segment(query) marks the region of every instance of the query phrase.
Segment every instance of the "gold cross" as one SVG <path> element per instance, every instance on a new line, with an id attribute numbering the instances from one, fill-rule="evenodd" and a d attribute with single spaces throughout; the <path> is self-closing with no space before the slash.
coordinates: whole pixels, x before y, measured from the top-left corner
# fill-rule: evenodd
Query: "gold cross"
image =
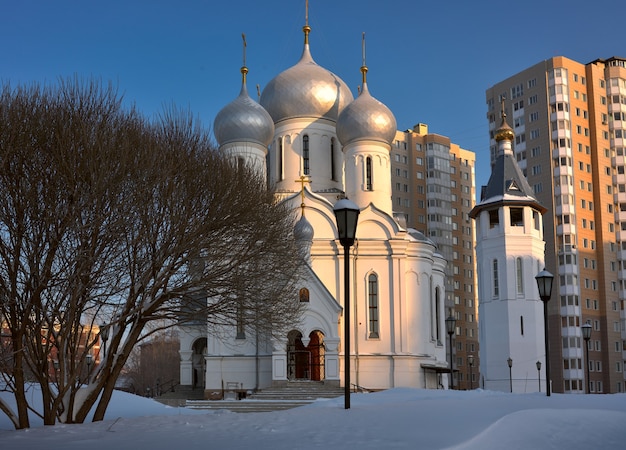
<path id="1" fill-rule="evenodd" d="M 301 192 L 302 204 L 301 202 L 302 213 L 304 214 L 305 203 L 304 202 L 305 198 L 305 194 L 304 190 L 305 186 L 305 183 L 311 183 L 310 177 L 308 180 L 306 176 L 302 175 L 301 175 L 299 179 L 294 181 L 297 183 L 301 183 Z"/>

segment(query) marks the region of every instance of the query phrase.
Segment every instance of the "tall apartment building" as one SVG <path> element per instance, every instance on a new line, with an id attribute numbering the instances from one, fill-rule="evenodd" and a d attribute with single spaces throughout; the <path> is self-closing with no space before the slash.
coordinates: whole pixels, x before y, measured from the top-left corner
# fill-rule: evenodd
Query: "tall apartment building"
<path id="1" fill-rule="evenodd" d="M 626 295 L 626 59 L 614 57 L 583 64 L 564 57 L 555 57 L 539 63 L 493 86 L 486 91 L 487 114 L 491 139 L 491 162 L 495 161 L 496 145 L 494 137 L 500 115 L 500 98 L 505 97 L 505 111 L 512 123 L 515 135 L 514 151 L 518 162 L 540 203 L 549 210 L 544 217 L 544 238 L 546 242 L 546 269 L 555 275 L 552 299 L 548 305 L 548 320 L 552 387 L 554 392 L 577 393 L 586 392 L 607 393 L 624 392 L 624 361 L 626 357 L 626 342 L 624 306 Z M 588 346 L 588 362 L 581 327 L 586 322 L 592 324 L 592 334 Z"/>
<path id="2" fill-rule="evenodd" d="M 408 226 L 416 229 L 434 241 L 447 262 L 446 273 L 446 318 L 451 313 L 457 319 L 453 345 L 453 356 L 455 373 L 454 386 L 461 389 L 479 388 L 478 327 L 478 314 L 474 244 L 475 240 L 474 225 L 468 214 L 475 205 L 475 153 L 461 148 L 447 137 L 429 133 L 427 125 L 420 123 L 411 130 L 397 132 L 392 149 L 392 191 L 394 212 L 404 214 Z M 469 365 L 468 355 L 474 356 L 473 367 Z"/>

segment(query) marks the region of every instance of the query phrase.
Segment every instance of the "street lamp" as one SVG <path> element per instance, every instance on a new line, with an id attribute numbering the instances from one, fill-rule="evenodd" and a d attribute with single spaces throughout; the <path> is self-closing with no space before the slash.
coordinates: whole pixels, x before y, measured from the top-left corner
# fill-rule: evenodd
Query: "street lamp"
<path id="1" fill-rule="evenodd" d="M 587 386 L 587 393 L 590 394 L 590 386 L 589 363 L 589 343 L 591 335 L 592 329 L 592 325 L 588 322 L 582 325 L 582 330 L 583 338 L 585 342 L 586 354 L 586 364 Z"/>
<path id="2" fill-rule="evenodd" d="M 344 393 L 345 409 L 350 409 L 350 307 L 349 300 L 350 296 L 349 257 L 349 249 L 354 244 L 358 218 L 360 211 L 357 205 L 346 198 L 337 201 L 333 209 L 336 219 L 338 235 L 339 240 L 344 249 L 344 360 L 345 380 Z"/>
<path id="3" fill-rule="evenodd" d="M 509 369 L 510 388 L 510 392 L 512 393 L 512 369 L 513 361 L 511 357 L 510 356 L 507 360 L 508 365 Z"/>
<path id="4" fill-rule="evenodd" d="M 87 372 L 87 384 L 91 383 L 90 382 L 90 376 L 91 366 L 93 362 L 93 358 L 91 354 L 87 354 L 86 356 Z"/>
<path id="5" fill-rule="evenodd" d="M 544 335 L 545 351 L 546 373 L 546 390 L 547 396 L 550 396 L 551 391 L 550 380 L 550 370 L 548 326 L 548 315 L 547 304 L 551 297 L 552 287 L 554 276 L 544 268 L 535 278 L 536 279 L 540 298 L 543 302 L 544 320 Z"/>
<path id="6" fill-rule="evenodd" d="M 470 368 L 470 375 L 469 379 L 470 383 L 470 390 L 474 389 L 473 388 L 472 381 L 473 383 L 472 376 L 472 370 L 474 363 L 474 355 L 470 354 L 467 359 L 468 359 L 468 363 Z"/>
<path id="7" fill-rule="evenodd" d="M 105 324 L 101 325 L 100 326 L 100 336 L 103 343 L 103 357 L 102 359 L 106 357 L 106 345 L 109 335 L 109 326 Z"/>
<path id="8" fill-rule="evenodd" d="M 451 315 L 445 319 L 445 323 L 448 336 L 449 334 L 450 350 L 450 389 L 454 389 L 453 370 L 453 360 L 452 341 L 452 337 L 455 332 L 456 324 L 456 319 Z"/>
<path id="9" fill-rule="evenodd" d="M 538 373 L 538 387 L 540 393 L 541 391 L 540 375 L 541 365 L 541 361 L 538 360 L 536 363 L 536 365 Z"/>

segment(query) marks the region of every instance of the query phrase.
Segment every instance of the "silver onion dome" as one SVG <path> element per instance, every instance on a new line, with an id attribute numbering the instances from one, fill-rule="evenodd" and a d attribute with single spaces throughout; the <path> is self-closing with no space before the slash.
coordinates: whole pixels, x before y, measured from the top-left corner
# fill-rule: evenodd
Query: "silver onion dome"
<path id="1" fill-rule="evenodd" d="M 261 105 L 268 111 L 275 123 L 288 118 L 299 117 L 307 117 L 324 118 L 335 121 L 343 108 L 353 101 L 353 96 L 345 82 L 336 75 L 315 63 L 310 53 L 308 42 L 308 32 L 305 26 L 305 46 L 301 58 L 298 63 L 273 78 L 264 89 L 260 101 Z"/>
<path id="2" fill-rule="evenodd" d="M 393 114 L 389 108 L 369 94 L 367 83 L 363 83 L 361 94 L 341 112 L 337 120 L 337 135 L 342 145 L 346 145 L 351 142 L 365 139 L 370 140 L 381 141 L 390 144 L 393 142 L 397 128 L 397 123 Z"/>
<path id="3" fill-rule="evenodd" d="M 314 235 L 314 230 L 312 226 L 308 220 L 307 220 L 303 214 L 294 227 L 294 239 L 297 241 L 312 242 Z"/>
<path id="4" fill-rule="evenodd" d="M 220 146 L 229 142 L 237 141 L 244 142 L 255 142 L 267 147 L 273 138 L 274 132 L 274 124 L 271 117 L 265 109 L 248 95 L 244 76 L 244 80 L 240 94 L 236 99 L 224 107 L 217 115 L 214 121 L 214 134 Z"/>

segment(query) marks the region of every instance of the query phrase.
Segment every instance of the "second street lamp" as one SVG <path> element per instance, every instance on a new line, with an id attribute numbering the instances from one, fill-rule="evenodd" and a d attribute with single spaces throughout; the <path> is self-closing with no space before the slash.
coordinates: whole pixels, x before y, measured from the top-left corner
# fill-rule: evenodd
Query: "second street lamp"
<path id="1" fill-rule="evenodd" d="M 345 372 L 344 391 L 345 410 L 350 408 L 350 304 L 349 300 L 350 296 L 349 257 L 349 249 L 354 244 L 358 218 L 360 211 L 357 205 L 346 198 L 338 201 L 333 208 L 336 219 L 337 225 L 338 238 L 344 249 L 344 368 Z"/>
<path id="2" fill-rule="evenodd" d="M 453 370 L 453 356 L 452 341 L 452 337 L 455 332 L 456 324 L 456 320 L 451 314 L 445 321 L 446 329 L 449 336 L 450 358 L 450 389 L 454 389 Z"/>
<path id="3" fill-rule="evenodd" d="M 541 392 L 540 374 L 541 366 L 541 361 L 538 360 L 536 363 L 536 365 L 538 373 L 538 387 L 539 391 L 537 392 Z"/>
<path id="4" fill-rule="evenodd" d="M 91 367 L 93 362 L 93 358 L 91 354 L 87 354 L 86 356 L 87 374 L 87 384 L 90 384 L 90 379 Z"/>
<path id="5" fill-rule="evenodd" d="M 510 390 L 511 394 L 513 392 L 512 387 L 512 367 L 513 361 L 511 357 L 510 356 L 507 360 L 508 365 L 509 369 Z"/>
<path id="6" fill-rule="evenodd" d="M 474 355 L 470 354 L 468 357 L 468 362 L 470 370 L 469 378 L 470 384 L 470 390 L 472 390 L 473 389 L 472 370 L 474 363 Z"/>
<path id="7" fill-rule="evenodd" d="M 546 376 L 546 393 L 549 397 L 551 393 L 550 378 L 549 340 L 548 327 L 548 315 L 547 304 L 551 297 L 552 287 L 554 276 L 544 268 L 535 278 L 536 279 L 540 298 L 543 303 L 544 321 L 544 336 L 545 354 Z"/>
<path id="8" fill-rule="evenodd" d="M 587 390 L 587 394 L 591 393 L 590 392 L 590 385 L 591 387 L 589 376 L 590 378 L 589 371 L 589 343 L 591 335 L 592 329 L 591 324 L 587 322 L 581 326 L 583 338 L 585 342 L 586 355 L 586 359 L 585 364 L 586 362 Z"/>

